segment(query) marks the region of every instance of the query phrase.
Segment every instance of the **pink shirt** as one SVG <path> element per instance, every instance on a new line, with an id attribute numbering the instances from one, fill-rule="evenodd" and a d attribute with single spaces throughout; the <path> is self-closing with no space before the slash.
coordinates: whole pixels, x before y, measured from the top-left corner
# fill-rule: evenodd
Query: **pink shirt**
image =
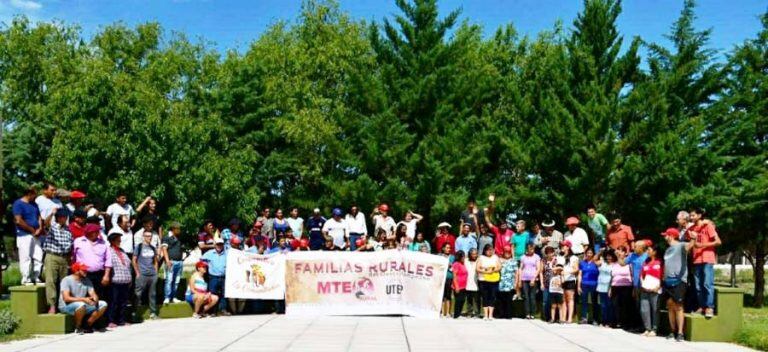
<path id="1" fill-rule="evenodd" d="M 521 264 L 521 271 L 522 269 L 521 280 L 524 281 L 533 281 L 536 279 L 537 269 L 538 264 L 541 260 L 540 256 L 536 254 L 530 255 L 522 255 Z"/>
<path id="2" fill-rule="evenodd" d="M 454 262 L 452 265 L 452 270 L 454 277 L 453 281 L 452 286 L 454 290 L 465 290 L 467 286 L 468 276 L 468 272 L 464 264 L 459 262 Z"/>
<path id="3" fill-rule="evenodd" d="M 503 255 L 503 248 L 507 245 L 511 245 L 511 240 L 514 234 L 513 230 L 507 229 L 502 233 L 499 227 L 491 225 L 490 229 L 493 234 L 495 238 L 494 243 L 495 255 L 499 256 Z"/>
<path id="4" fill-rule="evenodd" d="M 76 262 L 80 262 L 84 264 L 88 267 L 88 272 L 94 272 L 103 270 L 107 267 L 112 268 L 111 257 L 108 250 L 108 245 L 100 236 L 93 242 L 84 236 L 74 240 L 73 245 L 73 255 Z"/>
<path id="5" fill-rule="evenodd" d="M 615 262 L 612 266 L 612 277 L 611 286 L 633 286 L 633 279 L 631 273 L 631 266 L 627 264 L 623 266 Z"/>

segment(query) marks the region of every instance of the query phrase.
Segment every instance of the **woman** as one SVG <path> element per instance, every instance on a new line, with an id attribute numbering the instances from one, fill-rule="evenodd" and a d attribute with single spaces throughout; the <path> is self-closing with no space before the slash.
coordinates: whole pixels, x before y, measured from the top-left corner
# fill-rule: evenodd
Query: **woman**
<path id="1" fill-rule="evenodd" d="M 424 217 L 409 210 L 405 215 L 403 220 L 398 225 L 402 224 L 407 228 L 405 233 L 407 237 L 411 240 L 415 238 L 417 227 L 417 225 Z"/>
<path id="2" fill-rule="evenodd" d="M 620 328 L 623 326 L 628 327 L 631 322 L 631 316 L 629 311 L 633 304 L 632 298 L 633 284 L 632 268 L 626 261 L 626 253 L 624 247 L 620 247 L 616 250 L 617 262 L 612 265 L 611 270 L 612 276 L 611 287 L 609 290 L 609 295 L 611 299 L 614 311 L 616 324 L 615 327 Z"/>
<path id="3" fill-rule="evenodd" d="M 579 270 L 577 286 L 579 294 L 581 298 L 581 315 L 580 324 L 592 323 L 597 321 L 598 302 L 597 297 L 597 284 L 599 271 L 594 254 L 594 249 L 588 247 L 585 251 L 584 260 L 579 263 Z M 592 309 L 592 316 L 589 320 L 588 311 L 588 301 L 591 301 Z"/>
<path id="4" fill-rule="evenodd" d="M 278 236 L 278 234 L 285 234 L 290 226 L 288 222 L 284 217 L 282 209 L 277 209 L 275 213 L 275 217 L 273 220 L 273 227 L 272 231 L 271 238 L 276 239 Z"/>
<path id="5" fill-rule="evenodd" d="M 450 243 L 445 243 L 441 248 L 440 255 L 447 258 L 449 262 L 449 265 L 447 269 L 446 278 L 444 287 L 442 304 L 441 317 L 445 318 L 449 318 L 451 314 L 451 300 L 452 286 L 453 276 L 452 267 L 451 267 L 455 260 L 455 256 L 450 254 L 452 249 Z"/>
<path id="6" fill-rule="evenodd" d="M 477 262 L 477 271 L 480 276 L 478 279 L 479 284 L 479 288 L 482 293 L 482 302 L 484 314 L 484 319 L 489 321 L 493 320 L 494 307 L 500 279 L 500 275 L 501 265 L 498 256 L 495 255 L 493 246 L 487 245 L 483 248 L 482 255 Z"/>
<path id="7" fill-rule="evenodd" d="M 463 309 L 464 304 L 466 297 L 465 290 L 467 285 L 468 271 L 464 264 L 465 255 L 464 255 L 463 251 L 458 251 L 454 254 L 455 260 L 450 268 L 453 273 L 452 288 L 454 293 L 455 301 L 454 311 L 453 315 L 454 319 L 459 318 Z"/>
<path id="8" fill-rule="evenodd" d="M 407 226 L 401 223 L 401 224 L 397 226 L 396 231 L 396 235 L 395 239 L 397 244 L 398 249 L 408 250 L 409 246 L 412 241 L 412 237 L 407 236 Z"/>
<path id="9" fill-rule="evenodd" d="M 534 319 L 534 315 L 536 311 L 536 280 L 542 280 L 542 265 L 540 256 L 535 253 L 535 246 L 532 244 L 527 244 L 525 253 L 520 260 L 520 266 L 518 275 L 520 278 L 524 300 L 526 319 Z"/>
<path id="10" fill-rule="evenodd" d="M 512 308 L 513 292 L 518 291 L 519 286 L 518 263 L 513 254 L 512 246 L 508 245 L 504 247 L 501 262 L 501 266 L 499 288 L 499 309 L 500 307 L 499 317 L 503 319 L 512 319 Z"/>
<path id="11" fill-rule="evenodd" d="M 122 235 L 116 231 L 109 234 L 108 240 L 110 244 L 109 251 L 112 265 L 111 292 L 111 300 L 108 306 L 109 314 L 108 312 L 109 323 L 108 328 L 113 328 L 124 325 L 129 324 L 125 318 L 125 310 L 129 297 L 132 278 L 131 275 L 132 271 L 131 260 L 120 246 Z"/>
<path id="12" fill-rule="evenodd" d="M 136 213 L 138 214 L 135 218 L 140 220 L 148 218 L 152 218 L 153 222 L 152 230 L 158 233 L 160 237 L 164 236 L 163 228 L 161 225 L 161 220 L 156 209 L 157 205 L 157 201 L 153 197 L 149 196 L 144 199 L 144 200 L 136 209 Z M 136 228 L 133 230 L 138 231 L 140 228 L 140 223 L 138 220 L 137 223 Z"/>
<path id="13" fill-rule="evenodd" d="M 555 255 L 555 247 L 547 246 L 543 248 L 544 256 L 542 267 L 542 278 L 540 286 L 542 293 L 543 309 L 542 317 L 546 322 L 548 319 L 548 315 L 550 311 L 550 306 L 549 285 L 554 273 L 554 269 L 557 263 L 557 259 Z"/>
<path id="14" fill-rule="evenodd" d="M 577 279 L 579 271 L 579 260 L 576 255 L 572 254 L 570 241 L 566 240 L 562 242 L 561 248 L 563 269 L 563 282 L 562 286 L 564 293 L 564 303 L 566 314 L 565 323 L 569 324 L 573 323 L 573 316 L 575 308 L 575 296 L 577 288 Z"/>
<path id="15" fill-rule="evenodd" d="M 656 336 L 656 331 L 658 324 L 658 297 L 661 289 L 662 269 L 661 261 L 657 259 L 658 247 L 650 245 L 647 250 L 648 257 L 643 265 L 641 275 L 640 310 L 645 329 L 644 336 L 652 337 Z"/>
<path id="16" fill-rule="evenodd" d="M 412 251 L 420 251 L 422 246 L 426 244 L 427 250 L 427 252 L 431 252 L 431 248 L 428 241 L 425 240 L 423 232 L 418 232 L 415 236 L 413 241 L 409 245 L 409 250 Z"/>
<path id="17" fill-rule="evenodd" d="M 596 291 L 598 293 L 601 311 L 601 326 L 606 327 L 613 326 L 615 323 L 612 304 L 610 300 L 609 293 L 612 277 L 612 266 L 616 261 L 615 254 L 604 247 L 601 251 L 602 254 L 598 255 L 596 259 L 596 263 L 599 268 Z"/>
<path id="18" fill-rule="evenodd" d="M 482 315 L 479 289 L 477 278 L 477 267 L 478 251 L 474 248 L 470 250 L 465 263 L 467 270 L 469 271 L 466 292 L 469 315 L 471 317 L 479 317 Z"/>
<path id="19" fill-rule="evenodd" d="M 185 296 L 186 301 L 192 305 L 194 310 L 193 317 L 196 318 L 202 318 L 217 305 L 219 298 L 218 296 L 208 291 L 208 285 L 205 279 L 205 275 L 207 274 L 208 264 L 203 261 L 196 262 L 196 271 L 192 273 L 188 281 L 188 287 Z"/>

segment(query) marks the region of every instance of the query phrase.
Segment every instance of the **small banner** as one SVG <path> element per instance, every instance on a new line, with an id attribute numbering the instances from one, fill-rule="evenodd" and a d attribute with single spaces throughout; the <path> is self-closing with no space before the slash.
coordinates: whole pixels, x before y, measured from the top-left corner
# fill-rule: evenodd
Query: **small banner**
<path id="1" fill-rule="evenodd" d="M 373 252 L 288 252 L 286 263 L 286 314 L 295 316 L 308 315 L 407 315 L 428 318 L 438 318 L 440 310 L 448 263 L 447 258 L 419 252 L 394 250 Z"/>
<path id="2" fill-rule="evenodd" d="M 227 257 L 227 263 L 225 287 L 225 298 L 260 299 L 283 299 L 285 294 L 285 255 L 277 253 L 269 255 L 261 255 L 249 253 L 234 249 L 229 249 Z"/>

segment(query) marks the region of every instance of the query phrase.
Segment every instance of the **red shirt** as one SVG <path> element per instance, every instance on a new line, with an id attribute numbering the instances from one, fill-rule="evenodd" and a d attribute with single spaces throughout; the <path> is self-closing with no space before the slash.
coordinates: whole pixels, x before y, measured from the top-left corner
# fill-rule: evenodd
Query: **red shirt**
<path id="1" fill-rule="evenodd" d="M 454 262 L 452 265 L 453 278 L 452 287 L 455 290 L 465 290 L 467 286 L 468 276 L 468 272 L 464 264 L 459 262 Z"/>
<path id="2" fill-rule="evenodd" d="M 451 249 L 449 254 L 454 254 L 455 250 L 455 243 L 456 237 L 448 232 L 443 234 L 439 234 L 434 240 L 435 246 L 437 253 L 442 253 L 442 249 L 444 244 L 446 243 L 450 244 Z"/>
<path id="3" fill-rule="evenodd" d="M 491 224 L 490 229 L 494 236 L 494 244 L 495 254 L 499 256 L 503 255 L 503 251 L 504 247 L 511 244 L 511 240 L 514 234 L 512 230 L 508 228 L 502 233 L 500 228 Z"/>
<path id="4" fill-rule="evenodd" d="M 714 242 L 717 234 L 714 224 L 710 222 L 702 222 L 702 225 L 695 225 L 690 228 L 689 231 L 693 231 L 698 233 L 696 241 L 698 243 L 703 243 Z M 706 263 L 715 264 L 716 260 L 715 247 L 700 248 L 694 247 L 693 250 L 693 264 L 702 264 Z"/>
<path id="5" fill-rule="evenodd" d="M 607 236 L 607 241 L 609 246 L 615 250 L 622 247 L 626 249 L 628 254 L 631 250 L 630 243 L 635 240 L 631 227 L 623 224 L 617 229 L 612 226 Z"/>
<path id="6" fill-rule="evenodd" d="M 660 260 L 654 259 L 653 261 L 647 262 L 643 265 L 641 274 L 641 278 L 645 278 L 647 274 L 660 280 L 662 279 L 662 268 Z"/>
<path id="7" fill-rule="evenodd" d="M 69 225 L 69 231 L 70 231 L 72 235 L 72 239 L 75 239 L 81 237 L 85 235 L 85 226 L 80 225 L 74 221 L 71 221 Z"/>

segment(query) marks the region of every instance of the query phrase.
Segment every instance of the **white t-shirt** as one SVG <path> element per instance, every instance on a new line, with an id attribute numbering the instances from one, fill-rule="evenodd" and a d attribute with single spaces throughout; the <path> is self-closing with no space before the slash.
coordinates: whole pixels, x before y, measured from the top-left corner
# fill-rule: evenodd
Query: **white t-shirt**
<path id="1" fill-rule="evenodd" d="M 363 234 L 367 234 L 367 227 L 365 219 L 365 215 L 360 212 L 359 211 L 355 217 L 350 214 L 346 214 L 346 221 L 349 227 L 349 232 L 352 233 Z"/>
<path id="2" fill-rule="evenodd" d="M 44 221 L 52 214 L 53 214 L 56 208 L 63 208 L 62 203 L 57 199 L 49 199 L 43 195 L 39 195 L 35 200 L 35 202 L 38 206 L 40 214 Z M 55 219 L 50 220 L 53 222 Z"/>
<path id="3" fill-rule="evenodd" d="M 94 208 L 90 208 L 87 212 L 87 215 L 88 217 L 95 216 L 98 214 L 98 210 Z M 102 215 L 98 215 L 98 216 L 100 220 L 100 225 L 102 229 L 103 232 L 106 227 L 105 226 L 105 224 L 104 218 Z"/>
<path id="4" fill-rule="evenodd" d="M 348 233 L 348 227 L 346 221 L 342 219 L 338 221 L 333 218 L 326 221 L 322 229 L 323 232 L 327 232 L 329 236 L 333 238 L 334 245 L 342 249 L 346 247 L 346 243 L 345 240 Z"/>
<path id="5" fill-rule="evenodd" d="M 109 234 L 114 233 L 118 233 L 121 235 L 121 239 L 120 248 L 128 254 L 132 254 L 134 247 L 134 237 L 130 228 L 126 231 L 124 231 L 118 226 L 116 226 L 109 230 Z M 141 243 L 140 240 L 139 242 L 135 242 L 135 244 Z"/>
<path id="6" fill-rule="evenodd" d="M 374 223 L 374 231 L 373 235 L 376 236 L 380 228 L 385 230 L 387 237 L 390 237 L 394 235 L 396 224 L 394 220 L 390 215 L 385 218 L 381 215 L 375 215 L 373 219 Z"/>
<path id="7" fill-rule="evenodd" d="M 589 240 L 586 231 L 579 227 L 576 227 L 572 234 L 569 230 L 565 235 L 565 240 L 569 240 L 572 246 L 571 247 L 573 254 L 577 254 L 576 255 L 584 253 L 585 247 L 589 245 Z"/>
<path id="8" fill-rule="evenodd" d="M 404 224 L 406 228 L 406 235 L 411 239 L 415 238 L 417 226 L 417 221 L 412 219 L 411 221 L 401 221 L 400 223 Z"/>
<path id="9" fill-rule="evenodd" d="M 564 266 L 563 270 L 564 282 L 572 281 L 577 281 L 577 276 L 579 269 L 578 265 L 579 261 L 578 257 L 574 255 L 571 255 L 567 262 Z"/>
<path id="10" fill-rule="evenodd" d="M 117 203 L 113 203 L 106 209 L 106 213 L 110 216 L 112 225 L 113 228 L 118 227 L 117 222 L 118 218 L 123 215 L 128 215 L 128 219 L 130 224 L 131 217 L 136 213 L 130 204 L 126 204 L 122 206 Z"/>
<path id="11" fill-rule="evenodd" d="M 465 259 L 464 263 L 468 273 L 466 291 L 478 291 L 477 275 L 476 266 L 477 261 L 470 261 L 469 259 Z"/>
<path id="12" fill-rule="evenodd" d="M 294 218 L 290 217 L 285 219 L 285 220 L 291 229 L 292 229 L 294 238 L 299 239 L 301 238 L 301 232 L 304 221 L 304 219 L 300 217 Z"/>

